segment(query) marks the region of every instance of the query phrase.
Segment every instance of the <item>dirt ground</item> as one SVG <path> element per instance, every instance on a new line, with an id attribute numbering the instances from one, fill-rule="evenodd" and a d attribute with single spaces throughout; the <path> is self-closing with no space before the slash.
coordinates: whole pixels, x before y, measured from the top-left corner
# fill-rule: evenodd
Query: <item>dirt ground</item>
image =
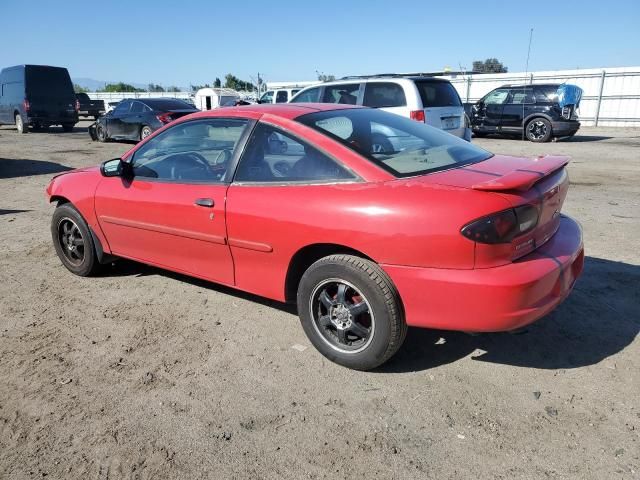
<path id="1" fill-rule="evenodd" d="M 72 133 L 52 132 L 19 135 L 9 126 L 0 129 L 0 478 L 121 479 L 333 478 L 536 479 L 547 478 L 604 479 L 640 477 L 640 129 L 583 128 L 573 140 L 541 145 L 506 139 L 479 139 L 477 143 L 495 152 L 527 155 L 554 153 L 571 155 L 571 186 L 564 211 L 583 223 L 587 258 L 584 273 L 568 301 L 523 334 L 470 335 L 411 329 L 400 353 L 380 370 L 363 374 L 329 363 L 310 346 L 292 308 L 131 262 L 120 262 L 98 278 L 77 278 L 61 266 L 50 241 L 49 222 L 54 207 L 47 204 L 43 190 L 53 174 L 119 156 L 132 145 L 91 143 L 84 123 Z"/>

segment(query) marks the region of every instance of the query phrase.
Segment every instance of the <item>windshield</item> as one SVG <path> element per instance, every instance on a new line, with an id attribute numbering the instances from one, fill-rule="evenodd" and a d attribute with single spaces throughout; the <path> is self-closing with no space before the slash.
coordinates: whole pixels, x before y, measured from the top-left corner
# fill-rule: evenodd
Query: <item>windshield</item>
<path id="1" fill-rule="evenodd" d="M 491 157 L 491 153 L 459 138 L 427 125 L 398 115 L 374 109 L 361 108 L 317 112 L 300 116 L 296 120 L 337 140 L 397 177 L 406 177 L 424 174 L 478 162 Z"/>
<path id="2" fill-rule="evenodd" d="M 65 68 L 38 66 L 26 66 L 26 87 L 28 95 L 47 96 L 51 98 L 75 98 L 72 84 L 68 72 Z"/>
<path id="3" fill-rule="evenodd" d="M 453 85 L 448 82 L 436 81 L 415 81 L 416 85 L 420 94 L 424 108 L 439 107 L 461 106 L 462 105 L 458 94 Z"/>

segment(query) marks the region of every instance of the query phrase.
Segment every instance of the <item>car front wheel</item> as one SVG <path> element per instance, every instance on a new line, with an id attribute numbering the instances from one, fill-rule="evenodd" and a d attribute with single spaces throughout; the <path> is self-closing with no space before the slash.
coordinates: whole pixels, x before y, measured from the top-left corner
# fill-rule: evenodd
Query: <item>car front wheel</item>
<path id="1" fill-rule="evenodd" d="M 99 124 L 96 127 L 96 137 L 99 142 L 106 142 L 108 138 L 107 137 L 106 129 L 103 125 Z"/>
<path id="2" fill-rule="evenodd" d="M 57 207 L 52 217 L 51 228 L 52 238 L 56 252 L 65 267 L 74 274 L 81 276 L 89 276 L 96 273 L 100 267 L 92 238 L 87 224 L 82 216 L 72 205 L 67 203 Z"/>
<path id="3" fill-rule="evenodd" d="M 140 140 L 142 140 L 144 139 L 153 133 L 152 128 L 148 126 L 144 126 L 141 128 L 140 135 Z"/>
<path id="4" fill-rule="evenodd" d="M 374 262 L 351 255 L 332 255 L 321 259 L 310 266 L 301 279 L 297 296 L 298 311 L 304 331 L 312 343 L 325 357 L 341 365 L 358 370 L 370 370 L 384 363 L 396 353 L 405 338 L 407 329 L 399 296 L 392 282 L 383 270 Z"/>

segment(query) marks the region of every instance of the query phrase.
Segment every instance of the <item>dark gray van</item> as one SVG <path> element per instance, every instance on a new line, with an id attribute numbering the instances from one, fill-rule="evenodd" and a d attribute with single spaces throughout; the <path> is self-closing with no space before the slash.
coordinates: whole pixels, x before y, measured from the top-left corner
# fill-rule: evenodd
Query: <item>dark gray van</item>
<path id="1" fill-rule="evenodd" d="M 78 121 L 78 108 L 71 79 L 66 68 L 49 66 L 31 65 L 20 65 L 3 69 L 0 73 L 0 124 L 15 124 L 19 133 L 27 133 L 30 126 L 35 130 L 45 129 L 52 125 L 62 125 L 64 132 L 70 132 Z"/>

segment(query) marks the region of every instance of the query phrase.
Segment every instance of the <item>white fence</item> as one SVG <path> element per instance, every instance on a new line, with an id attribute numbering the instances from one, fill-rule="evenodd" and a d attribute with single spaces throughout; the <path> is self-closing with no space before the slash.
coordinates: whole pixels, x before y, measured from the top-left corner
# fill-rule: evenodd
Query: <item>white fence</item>
<path id="1" fill-rule="evenodd" d="M 195 93 L 187 92 L 88 92 L 89 97 L 94 100 L 103 100 L 107 103 L 112 102 L 117 102 L 126 98 L 176 98 L 185 100 L 194 98 Z"/>
<path id="2" fill-rule="evenodd" d="M 586 126 L 611 126 L 634 127 L 640 126 L 640 67 L 625 67 L 621 68 L 586 69 L 555 71 L 544 71 L 523 73 L 452 75 L 444 77 L 451 81 L 465 102 L 475 102 L 490 91 L 505 84 L 542 83 L 570 83 L 581 87 L 584 91 L 579 110 L 580 121 Z"/>

